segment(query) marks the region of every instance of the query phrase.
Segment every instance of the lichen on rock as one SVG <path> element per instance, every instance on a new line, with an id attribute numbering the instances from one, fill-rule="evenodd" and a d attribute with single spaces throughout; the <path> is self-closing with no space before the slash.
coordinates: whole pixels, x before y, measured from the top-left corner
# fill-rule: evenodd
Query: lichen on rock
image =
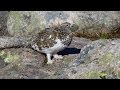
<path id="1" fill-rule="evenodd" d="M 118 78 L 116 79 L 120 78 L 119 76 L 120 68 L 119 69 L 120 63 L 119 65 L 120 61 L 120 39 L 113 39 L 115 40 L 109 39 L 100 39 L 102 40 L 98 40 L 94 41 L 83 47 L 80 53 L 80 55 L 81 55 L 79 59 L 70 63 L 68 67 L 69 68 L 64 69 L 64 71 L 63 71 L 66 76 L 67 73 L 69 79 L 70 78 L 74 78 L 79 79 L 77 78 L 85 79 L 83 78 L 90 79 L 98 79 L 103 78 L 101 79 L 114 78 Z M 73 70 L 77 72 L 74 75 L 72 72 Z M 91 46 L 92 47 L 91 49 L 87 49 Z M 81 63 L 79 62 L 83 61 L 85 62 Z M 87 53 L 84 52 L 87 50 Z"/>
<path id="2" fill-rule="evenodd" d="M 19 55 L 15 54 L 13 54 L 10 52 L 5 52 L 3 49 L 0 53 L 0 57 L 3 58 L 5 63 L 13 63 L 17 60 L 19 59 Z"/>

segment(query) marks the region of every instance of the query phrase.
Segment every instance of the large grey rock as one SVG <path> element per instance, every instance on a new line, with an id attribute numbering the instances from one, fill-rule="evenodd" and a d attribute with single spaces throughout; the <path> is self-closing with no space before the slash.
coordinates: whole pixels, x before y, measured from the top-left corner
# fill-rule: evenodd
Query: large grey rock
<path id="1" fill-rule="evenodd" d="M 80 12 L 81 11 L 77 12 L 77 19 L 76 21 L 79 26 L 80 27 L 78 32 L 78 36 L 81 36 L 91 38 L 109 38 L 116 37 L 120 37 L 120 12 L 118 11 L 88 11 Z"/>
<path id="2" fill-rule="evenodd" d="M 111 31 L 115 31 L 119 29 L 120 25 L 120 12 L 118 11 L 11 11 L 9 17 L 7 24 L 9 33 L 12 35 L 23 35 L 34 34 L 41 31 L 42 30 L 46 27 L 53 24 L 64 22 L 66 21 L 76 25 L 79 26 L 78 35 L 82 36 L 91 37 L 95 37 L 93 36 L 100 37 L 108 37 L 108 34 L 106 36 L 106 32 L 107 33 L 111 33 Z M 115 36 L 117 37 L 120 36 L 120 35 Z M 99 34 L 102 33 L 104 34 Z"/>
<path id="3" fill-rule="evenodd" d="M 21 78 L 30 79 L 50 79 L 67 78 L 64 74 L 61 74 L 65 76 L 62 76 L 60 75 L 62 71 L 63 70 L 68 67 L 69 64 L 73 61 L 74 61 L 79 58 L 80 49 L 84 46 L 87 45 L 88 42 L 91 42 L 91 40 L 83 38 L 74 37 L 72 41 L 70 46 L 64 50 L 58 53 L 61 55 L 63 55 L 63 60 L 59 60 L 53 59 L 56 61 L 51 65 L 47 65 L 44 63 L 46 59 L 44 55 L 40 54 L 40 53 L 30 49 L 24 48 L 15 48 L 5 49 L 0 51 L 0 65 L 1 63 L 0 72 L 0 78 L 3 79 L 10 79 L 12 78 L 17 79 Z"/>
<path id="4" fill-rule="evenodd" d="M 69 13 L 67 12 L 59 11 L 11 11 L 9 17 L 7 24 L 9 33 L 12 35 L 29 35 L 34 34 L 41 31 L 42 30 L 47 27 L 49 27 L 49 25 L 55 24 L 57 23 L 58 25 L 58 21 L 60 23 L 64 21 L 68 21 L 69 17 Z M 72 12 L 70 13 L 71 15 L 72 13 Z"/>
<path id="5" fill-rule="evenodd" d="M 92 42 L 85 46 L 81 49 L 80 58 L 77 60 L 70 63 L 68 67 L 64 69 L 61 76 L 66 76 L 68 78 L 75 79 L 73 78 L 81 79 L 79 78 L 86 79 L 92 79 L 109 78 L 120 78 L 120 39 L 112 40 L 106 40 L 103 39 L 99 40 Z M 62 74 L 63 72 L 64 74 L 64 75 Z"/>
<path id="6" fill-rule="evenodd" d="M 20 48 L 14 48 L 2 50 L 0 53 L 0 60 L 1 64 L 0 71 L 0 78 L 12 78 L 19 79 L 17 78 L 34 79 L 93 79 L 108 78 L 112 78 L 112 79 L 116 78 L 120 78 L 120 39 L 112 39 L 114 40 L 108 39 L 101 39 L 93 42 L 90 40 L 83 38 L 74 37 L 72 42 L 70 46 L 67 49 L 62 51 L 61 53 L 64 57 L 63 60 L 57 60 L 51 65 L 44 65 L 45 57 L 45 56 L 41 54 L 30 49 Z"/>

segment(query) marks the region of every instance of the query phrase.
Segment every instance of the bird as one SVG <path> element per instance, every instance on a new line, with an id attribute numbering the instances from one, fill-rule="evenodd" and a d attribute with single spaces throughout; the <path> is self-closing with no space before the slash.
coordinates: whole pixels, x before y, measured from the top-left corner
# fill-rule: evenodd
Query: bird
<path id="1" fill-rule="evenodd" d="M 52 59 L 52 55 L 54 58 L 61 59 L 63 58 L 62 55 L 58 55 L 57 53 L 63 50 L 69 46 L 72 40 L 72 36 L 73 37 L 71 33 L 70 26 L 71 28 L 71 24 L 68 22 L 64 22 L 64 23 L 56 25 L 54 25 L 48 28 L 45 28 L 45 30 L 43 30 L 37 34 L 34 40 L 33 39 L 33 43 L 31 43 L 31 47 L 35 50 L 41 53 L 44 53 L 46 56 L 47 60 L 47 64 L 51 64 L 55 61 L 53 60 Z"/>

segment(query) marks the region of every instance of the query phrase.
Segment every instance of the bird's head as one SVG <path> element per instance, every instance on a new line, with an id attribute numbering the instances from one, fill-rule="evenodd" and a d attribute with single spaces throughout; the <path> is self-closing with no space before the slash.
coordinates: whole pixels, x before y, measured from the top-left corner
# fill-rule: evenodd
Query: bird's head
<path id="1" fill-rule="evenodd" d="M 65 22 L 60 25 L 62 28 L 66 28 L 70 29 L 71 25 L 69 22 Z"/>
<path id="2" fill-rule="evenodd" d="M 63 29 L 68 29 L 72 32 L 76 32 L 79 28 L 79 26 L 75 24 L 72 24 L 68 22 L 65 22 L 60 25 Z"/>

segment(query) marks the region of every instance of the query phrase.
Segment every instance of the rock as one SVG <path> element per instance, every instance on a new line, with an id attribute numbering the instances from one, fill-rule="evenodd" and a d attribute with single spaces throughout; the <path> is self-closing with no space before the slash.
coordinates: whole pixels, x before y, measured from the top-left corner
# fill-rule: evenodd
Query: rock
<path id="1" fill-rule="evenodd" d="M 9 14 L 9 12 L 7 11 L 0 11 L 0 36 L 3 36 L 8 35 L 7 26 L 7 22 Z"/>
<path id="2" fill-rule="evenodd" d="M 119 79 L 120 77 L 120 39 L 114 39 L 116 40 L 108 39 L 103 39 L 95 41 L 94 41 L 83 47 L 81 50 L 79 59 L 70 63 L 68 67 L 63 70 L 64 75 L 62 74 L 62 76 L 65 76 L 68 78 L 73 79 L 102 79 L 109 78 L 107 79 L 111 78 L 116 79 L 114 78 Z"/>
<path id="3" fill-rule="evenodd" d="M 15 48 L 14 50 L 10 49 L 7 51 L 13 51 L 13 54 L 18 55 L 20 56 L 20 60 L 19 64 L 15 64 L 15 65 L 10 64 L 5 67 L 4 66 L 0 68 L 2 73 L 0 73 L 0 78 L 53 78 L 58 78 L 62 79 L 64 78 L 69 79 L 80 78 L 84 79 L 85 78 L 92 78 L 96 79 L 103 78 L 119 78 L 120 76 L 119 68 L 120 52 L 120 39 L 113 40 L 111 39 L 102 39 L 92 42 L 83 38 L 76 38 L 67 49 L 58 53 L 63 55 L 64 57 L 63 61 L 57 61 L 52 65 L 48 65 L 42 66 L 42 62 L 43 63 L 45 59 L 43 55 L 33 54 L 33 52 L 29 53 L 23 49 L 17 49 Z M 7 23 L 7 29 L 9 33 L 13 36 L 26 36 L 33 35 L 48 27 L 53 24 L 64 22 L 69 22 L 76 25 L 71 29 L 74 31 L 78 29 L 76 33 L 77 36 L 80 36 L 88 38 L 115 38 L 120 37 L 120 12 L 118 11 L 11 11 L 8 18 L 7 12 L 1 17 L 7 17 L 7 21 L 6 23 L 6 19 L 2 18 L 0 20 L 5 20 L 5 26 Z M 11 57 L 11 53 L 8 60 L 6 61 L 13 60 L 14 56 Z M 3 64 L 3 58 L 1 64 Z M 89 44 L 86 46 L 84 45 Z"/>
<path id="4" fill-rule="evenodd" d="M 25 48 L 15 48 L 5 49 L 0 52 L 0 56 L 3 58 L 3 62 L 6 58 L 8 58 L 9 64 L 1 68 L 0 69 L 0 78 L 5 79 L 12 79 L 10 78 L 17 79 L 62 79 L 67 78 L 62 71 L 66 68 L 67 68 L 69 64 L 73 61 L 74 61 L 79 58 L 80 51 L 83 46 L 87 45 L 88 42 L 91 42 L 91 40 L 83 38 L 74 37 L 72 42 L 71 44 L 67 49 L 60 52 L 59 53 L 59 54 L 64 56 L 63 60 L 55 60 L 54 58 L 55 62 L 51 65 L 48 65 L 44 64 L 45 59 L 46 59 L 44 55 L 33 50 Z M 18 56 L 18 58 L 13 60 L 15 62 L 10 62 L 11 60 L 14 56 Z M 5 63 L 1 63 L 2 66 Z"/>
<path id="5" fill-rule="evenodd" d="M 24 48 L 12 48 L 10 49 L 6 49 L 2 50 L 2 53 L 1 51 L 0 55 L 3 60 L 2 61 L 0 60 L 1 61 L 0 74 L 0 78 L 9 79 L 13 78 L 14 79 L 18 79 L 27 78 L 25 79 L 31 78 L 31 79 L 40 74 L 40 76 L 38 76 L 42 78 L 43 76 L 46 77 L 44 76 L 48 74 L 44 73 L 41 73 L 44 71 L 40 71 L 40 68 L 43 67 L 45 56 L 41 54 L 30 49 Z M 4 65 L 3 61 L 7 61 L 7 66 L 6 64 Z"/>
<path id="6" fill-rule="evenodd" d="M 91 42 L 92 41 L 87 39 L 74 37 L 72 42 L 70 46 L 67 49 L 60 52 L 59 51 L 60 56 L 61 54 L 64 56 L 63 60 L 60 60 L 56 61 L 51 65 L 43 65 L 45 59 L 44 55 L 41 54 L 30 49 L 21 48 L 17 49 L 5 49 L 4 51 L 5 53 L 0 53 L 1 57 L 5 60 L 5 58 L 9 58 L 4 56 L 6 52 L 10 52 L 10 55 L 19 55 L 19 59 L 15 62 L 10 63 L 0 68 L 0 78 L 7 79 L 11 78 L 16 79 L 60 79 L 116 79 L 120 78 L 120 46 L 120 39 L 102 39 Z M 1 64 L 2 65 L 3 61 Z"/>
<path id="7" fill-rule="evenodd" d="M 5 67 L 7 64 L 1 56 L 0 59 L 0 69 Z"/>
<path id="8" fill-rule="evenodd" d="M 85 37 L 88 38 L 102 38 L 106 39 L 107 38 L 120 37 L 120 20 L 119 22 L 120 18 L 120 12 L 118 11 L 119 12 L 115 11 L 82 11 L 82 12 L 80 11 L 78 12 L 77 13 L 76 23 L 77 22 L 76 24 L 79 26 L 79 29 L 77 33 L 75 33 L 79 36 Z"/>
<path id="9" fill-rule="evenodd" d="M 34 34 L 39 32 L 45 28 L 49 27 L 49 26 L 57 23 L 57 24 L 62 22 L 65 21 L 69 21 L 67 20 L 69 16 L 68 12 L 60 11 L 11 11 L 9 15 L 8 21 L 7 24 L 8 30 L 10 34 L 14 36 L 14 35 L 18 35 L 16 36 L 21 35 L 19 36 L 24 35 L 29 35 Z M 71 13 L 72 15 L 72 12 Z"/>
<path id="10" fill-rule="evenodd" d="M 8 30 L 11 35 L 29 35 L 34 34 L 41 31 L 42 30 L 50 25 L 63 22 L 69 22 L 75 25 L 73 28 L 73 32 L 74 31 L 79 28 L 78 32 L 75 34 L 78 36 L 93 38 L 92 37 L 104 38 L 108 38 L 112 36 L 117 37 L 119 37 L 120 35 L 120 29 L 119 31 L 120 25 L 120 12 L 118 11 L 11 11 L 9 15 L 9 17 L 7 23 Z"/>

